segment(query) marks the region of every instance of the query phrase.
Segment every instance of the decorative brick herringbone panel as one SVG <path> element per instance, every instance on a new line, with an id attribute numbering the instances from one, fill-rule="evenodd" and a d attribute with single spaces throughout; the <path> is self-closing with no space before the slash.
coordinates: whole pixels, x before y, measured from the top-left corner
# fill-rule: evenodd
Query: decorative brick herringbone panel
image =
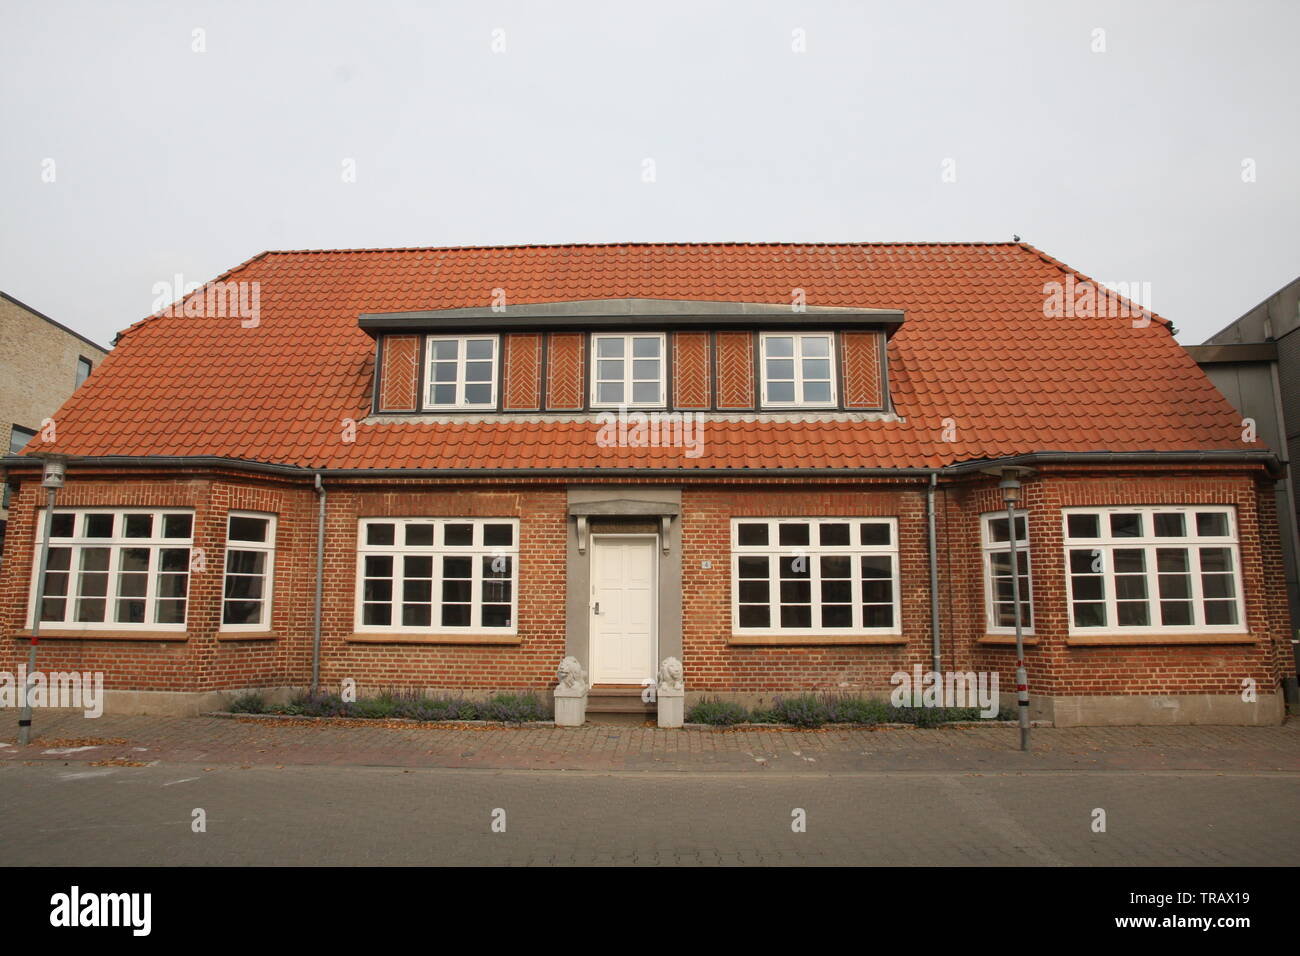
<path id="1" fill-rule="evenodd" d="M 386 336 L 383 345 L 383 365 L 380 380 L 380 392 L 379 411 L 414 411 L 418 406 L 419 374 L 419 338 L 413 335 Z"/>
<path id="2" fill-rule="evenodd" d="M 674 407 L 682 409 L 707 409 L 711 407 L 710 396 L 711 375 L 710 364 L 710 336 L 703 332 L 678 332 L 673 335 L 673 394 Z"/>
<path id="3" fill-rule="evenodd" d="M 751 332 L 718 332 L 717 337 L 717 408 L 722 409 L 752 409 L 755 405 L 754 358 L 754 338 Z"/>
<path id="4" fill-rule="evenodd" d="M 540 333 L 509 334 L 505 338 L 504 365 L 504 397 L 503 408 L 509 410 L 540 410 L 541 405 L 542 337 Z"/>
<path id="5" fill-rule="evenodd" d="M 584 356 L 585 336 L 581 333 L 551 333 L 549 337 L 546 403 L 547 410 L 581 410 L 584 405 Z"/>
<path id="6" fill-rule="evenodd" d="M 883 407 L 880 358 L 881 335 L 876 332 L 844 332 L 842 336 L 842 371 L 844 402 L 847 408 L 877 409 Z"/>

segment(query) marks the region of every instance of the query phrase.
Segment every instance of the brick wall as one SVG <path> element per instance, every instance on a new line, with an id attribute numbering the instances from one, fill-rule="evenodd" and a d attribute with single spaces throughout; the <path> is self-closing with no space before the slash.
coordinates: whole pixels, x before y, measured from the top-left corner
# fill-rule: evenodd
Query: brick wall
<path id="1" fill-rule="evenodd" d="M 553 685 L 556 666 L 565 653 L 565 493 L 563 489 L 437 490 L 352 488 L 330 491 L 322 637 L 322 684 L 332 686 L 349 677 L 363 687 L 403 686 L 474 690 L 544 688 Z M 468 517 L 518 517 L 520 530 L 518 645 L 390 644 L 352 644 L 347 637 L 355 632 L 354 602 L 358 519 L 379 516 Z"/>
<path id="2" fill-rule="evenodd" d="M 1058 468 L 1025 482 L 1024 501 L 1029 509 L 1036 643 L 1026 654 L 1035 695 L 1237 694 L 1248 676 L 1267 694 L 1293 669 L 1288 617 L 1270 485 L 1233 470 L 1115 475 Z M 931 661 L 925 485 L 921 483 L 793 483 L 688 485 L 682 495 L 683 655 L 690 690 L 760 693 L 805 689 L 888 690 L 891 673 Z M 548 688 L 565 646 L 565 489 L 556 482 L 433 487 L 412 481 L 329 486 L 322 641 L 322 681 L 327 687 L 351 677 L 364 689 L 394 686 L 476 690 Z M 225 473 L 176 477 L 70 478 L 59 505 L 188 507 L 195 510 L 195 547 L 204 548 L 206 570 L 193 574 L 185 640 L 46 640 L 40 648 L 41 669 L 104 670 L 109 689 L 194 691 L 234 687 L 304 685 L 310 680 L 317 496 L 307 484 Z M 1229 504 L 1237 508 L 1249 644 L 1087 647 L 1069 644 L 1060 509 L 1087 504 Z M 889 516 L 899 519 L 902 645 L 758 646 L 731 645 L 730 520 L 743 517 Z M 379 516 L 514 517 L 520 521 L 519 642 L 510 646 L 353 642 L 358 518 Z M 1014 649 L 986 643 L 979 516 L 1003 508 L 995 480 L 982 476 L 940 486 L 937 511 L 943 667 L 1000 671 L 1003 689 L 1013 687 Z M 236 640 L 218 630 L 226 516 L 231 509 L 278 513 L 272 632 Z M 21 638 L 32 565 L 33 521 L 41 490 L 26 480 L 17 496 L 0 581 L 0 668 L 13 672 L 27 651 Z"/>
<path id="3" fill-rule="evenodd" d="M 191 567 L 186 632 L 164 640 L 85 639 L 44 638 L 40 644 L 39 665 L 42 670 L 104 670 L 106 688 L 163 691 L 200 691 L 226 687 L 275 686 L 301 679 L 304 646 L 310 654 L 310 632 L 314 537 L 314 494 L 300 485 L 240 479 L 197 478 L 177 480 L 142 479 L 69 481 L 58 497 L 58 507 L 181 507 L 194 509 L 193 549 L 203 549 L 202 569 Z M 219 634 L 227 514 L 234 509 L 278 514 L 271 635 Z M 28 641 L 13 638 L 24 630 L 33 569 L 34 520 L 46 497 L 37 483 L 25 482 L 13 503 L 0 580 L 0 605 L 3 615 L 4 670 L 12 671 L 26 657 Z"/>

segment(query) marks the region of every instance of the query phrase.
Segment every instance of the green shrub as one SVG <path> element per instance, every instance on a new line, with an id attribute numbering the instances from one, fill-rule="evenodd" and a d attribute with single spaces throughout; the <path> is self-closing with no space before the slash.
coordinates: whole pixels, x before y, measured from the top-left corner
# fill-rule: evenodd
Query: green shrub
<path id="1" fill-rule="evenodd" d="M 228 711 L 235 713 L 258 714 L 267 712 L 266 700 L 261 692 L 251 691 L 242 694 L 235 698 L 228 706 Z"/>
<path id="2" fill-rule="evenodd" d="M 745 708 L 737 703 L 716 698 L 702 698 L 693 705 L 685 717 L 685 722 L 723 726 L 727 726 L 745 722 L 749 717 Z"/>
<path id="3" fill-rule="evenodd" d="M 823 703 L 826 710 L 828 723 L 847 723 L 872 725 L 891 720 L 890 707 L 886 702 L 878 699 L 840 695 L 828 694 L 823 697 Z"/>
<path id="4" fill-rule="evenodd" d="M 777 721 L 799 727 L 814 728 L 824 725 L 830 716 L 826 704 L 813 694 L 803 694 L 787 698 L 779 697 L 774 699 L 772 710 Z"/>
<path id="5" fill-rule="evenodd" d="M 503 693 L 496 695 L 479 706 L 480 719 L 517 723 L 546 720 L 552 716 L 537 695 L 531 692 L 515 694 Z"/>
<path id="6" fill-rule="evenodd" d="M 387 719 L 396 716 L 402 703 L 397 697 L 387 691 L 376 696 L 359 699 L 348 708 L 349 716 L 371 719 Z"/>

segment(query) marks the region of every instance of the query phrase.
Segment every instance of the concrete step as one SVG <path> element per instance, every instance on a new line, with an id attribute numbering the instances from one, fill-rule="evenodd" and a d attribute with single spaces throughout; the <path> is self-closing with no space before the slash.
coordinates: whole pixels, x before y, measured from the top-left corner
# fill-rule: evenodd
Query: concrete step
<path id="1" fill-rule="evenodd" d="M 650 715 L 657 714 L 657 705 L 653 702 L 646 702 L 641 699 L 645 688 L 639 685 L 594 685 L 589 690 L 587 704 L 587 713 Z"/>

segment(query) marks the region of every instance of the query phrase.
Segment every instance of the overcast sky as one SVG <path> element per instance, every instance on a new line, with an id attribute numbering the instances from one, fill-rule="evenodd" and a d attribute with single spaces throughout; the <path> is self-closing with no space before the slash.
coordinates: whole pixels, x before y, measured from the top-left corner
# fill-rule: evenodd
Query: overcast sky
<path id="1" fill-rule="evenodd" d="M 157 282 L 206 280 L 265 249 L 623 241 L 772 241 L 1009 240 L 1014 233 L 1100 281 L 1150 282 L 1150 303 L 1196 344 L 1300 274 L 1300 2 L 1225 2 L 613 2 L 85 2 L 0 0 L 0 289 L 103 343 L 153 309 Z"/>

